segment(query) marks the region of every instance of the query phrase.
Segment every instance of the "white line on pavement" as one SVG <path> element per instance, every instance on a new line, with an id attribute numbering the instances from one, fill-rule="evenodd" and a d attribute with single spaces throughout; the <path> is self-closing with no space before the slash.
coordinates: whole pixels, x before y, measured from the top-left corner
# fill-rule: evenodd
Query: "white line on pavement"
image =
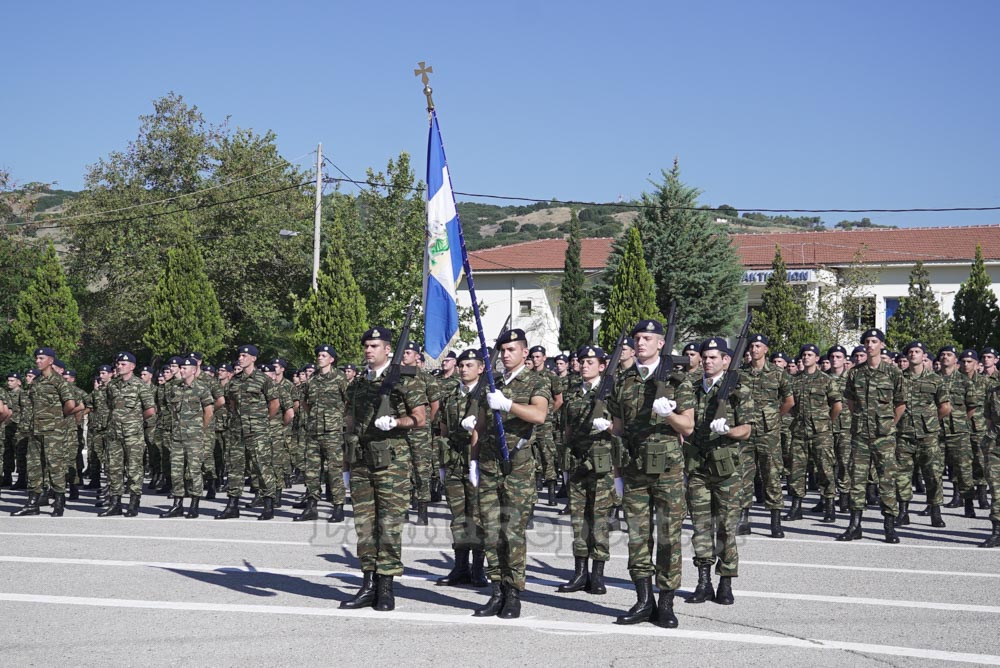
<path id="1" fill-rule="evenodd" d="M 719 641 L 803 649 L 844 651 L 941 661 L 1000 665 L 1000 656 L 919 648 L 846 642 L 834 640 L 800 638 L 757 634 L 715 632 L 679 629 L 665 630 L 647 624 L 632 626 L 546 620 L 529 617 L 506 621 L 495 617 L 478 618 L 465 615 L 408 612 L 404 610 L 383 613 L 372 610 L 345 610 L 316 607 L 211 603 L 179 601 L 140 600 L 0 593 L 0 601 L 24 603 L 134 609 L 195 611 L 248 614 L 293 615 L 377 620 L 394 623 L 405 622 L 480 626 L 517 627 L 527 630 L 563 633 L 640 636 L 668 641 L 677 640 Z"/>

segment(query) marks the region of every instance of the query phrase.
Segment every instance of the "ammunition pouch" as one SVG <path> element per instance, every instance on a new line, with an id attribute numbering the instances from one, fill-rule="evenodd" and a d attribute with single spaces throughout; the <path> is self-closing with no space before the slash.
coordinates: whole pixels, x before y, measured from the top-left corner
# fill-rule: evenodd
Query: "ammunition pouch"
<path id="1" fill-rule="evenodd" d="M 395 459 L 391 441 L 372 441 L 364 445 L 363 452 L 364 463 L 372 470 L 381 470 L 387 468 L 391 463 Z"/>
<path id="2" fill-rule="evenodd" d="M 591 471 L 596 474 L 604 474 L 612 471 L 612 449 L 610 445 L 601 442 L 600 444 L 594 444 L 591 449 L 589 455 L 585 461 L 585 463 Z"/>
<path id="3" fill-rule="evenodd" d="M 360 449 L 359 437 L 355 434 L 347 434 L 345 437 L 345 461 L 349 466 L 354 464 L 359 463 L 359 447 Z"/>
<path id="4" fill-rule="evenodd" d="M 735 474 L 739 466 L 739 452 L 737 448 L 725 446 L 711 449 L 707 452 L 706 463 L 711 474 L 716 477 L 727 478 Z"/>

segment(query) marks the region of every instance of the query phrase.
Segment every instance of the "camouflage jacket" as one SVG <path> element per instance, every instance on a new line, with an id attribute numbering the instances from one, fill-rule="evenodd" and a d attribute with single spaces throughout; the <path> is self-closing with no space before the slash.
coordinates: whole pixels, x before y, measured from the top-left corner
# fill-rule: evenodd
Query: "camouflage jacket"
<path id="1" fill-rule="evenodd" d="M 328 373 L 324 374 L 317 371 L 301 388 L 300 412 L 304 412 L 306 432 L 311 435 L 343 432 L 345 410 L 348 399 L 348 381 L 345 374 L 339 369 L 334 368 Z"/>
<path id="2" fill-rule="evenodd" d="M 956 369 L 952 374 L 948 375 L 943 373 L 939 374 L 950 397 L 951 405 L 951 414 L 941 421 L 942 434 L 956 434 L 969 432 L 970 427 L 967 412 L 973 410 L 977 407 L 977 400 L 975 387 L 972 380 Z"/>
<path id="3" fill-rule="evenodd" d="M 110 410 L 108 402 L 106 383 L 105 385 L 99 385 L 88 397 L 86 401 L 86 405 L 90 410 L 88 426 L 96 432 L 102 432 L 106 430 L 110 416 Z"/>
<path id="4" fill-rule="evenodd" d="M 25 385 L 17 395 L 19 419 L 17 425 L 17 438 L 21 438 L 31 433 L 33 429 L 33 409 L 29 392 L 31 385 Z"/>
<path id="5" fill-rule="evenodd" d="M 551 382 L 539 375 L 522 367 L 511 379 L 505 373 L 496 377 L 496 388 L 515 403 L 528 405 L 533 397 L 542 397 L 551 405 Z M 534 439 L 534 425 L 523 420 L 508 412 L 501 415 L 510 459 L 532 457 L 532 450 L 530 446 Z M 496 433 L 494 420 L 486 399 L 487 391 L 480 393 L 479 406 L 479 426 L 481 437 L 479 444 L 479 460 L 502 459 Z"/>
<path id="6" fill-rule="evenodd" d="M 985 411 L 985 400 L 986 394 L 991 385 L 989 380 L 981 374 L 976 373 L 970 379 L 973 387 L 972 402 L 969 406 L 972 411 L 972 415 L 969 421 L 972 433 L 982 437 L 986 430 L 984 411 Z"/>
<path id="7" fill-rule="evenodd" d="M 986 393 L 985 402 L 984 415 L 988 430 L 992 437 L 996 439 L 1000 438 L 1000 383 L 994 383 Z"/>
<path id="8" fill-rule="evenodd" d="M 476 417 L 479 405 L 478 401 L 480 393 L 487 390 L 487 382 L 484 375 L 477 386 L 470 392 L 459 382 L 453 385 L 450 392 L 443 397 L 438 415 L 446 429 L 449 449 L 462 457 L 463 463 L 467 463 L 470 455 L 471 433 L 465 430 L 461 425 L 462 420 L 471 415 Z M 492 415 L 487 415 L 485 419 L 492 419 Z"/>
<path id="9" fill-rule="evenodd" d="M 244 434 L 267 430 L 269 426 L 269 402 L 278 399 L 277 391 L 273 382 L 264 372 L 254 369 L 248 375 L 245 371 L 233 377 L 227 388 L 226 400 L 233 399 L 233 415 L 235 419 L 234 427 Z"/>
<path id="10" fill-rule="evenodd" d="M 830 413 L 831 405 L 843 401 L 839 384 L 826 374 L 818 370 L 813 373 L 800 373 L 792 379 L 792 385 L 795 404 L 791 413 L 793 419 L 792 432 L 801 434 L 830 432 L 832 428 Z"/>
<path id="11" fill-rule="evenodd" d="M 47 376 L 43 374 L 35 378 L 29 389 L 29 399 L 31 406 L 33 433 L 37 435 L 46 434 L 64 428 L 65 424 L 65 417 L 63 413 L 63 405 L 68 401 L 74 400 L 72 389 L 62 376 L 54 372 Z"/>
<path id="12" fill-rule="evenodd" d="M 906 409 L 896 428 L 901 436 L 914 438 L 921 438 L 927 435 L 937 435 L 940 429 L 940 421 L 938 415 L 938 408 L 951 400 L 941 376 L 931 371 L 924 370 L 916 375 L 911 367 L 902 372 L 907 399 Z"/>
<path id="13" fill-rule="evenodd" d="M 603 442 L 610 445 L 612 439 L 610 430 L 595 432 L 592 428 L 592 421 L 596 418 L 611 419 L 612 413 L 606 409 L 600 414 L 591 411 L 596 401 L 597 387 L 601 380 L 599 376 L 592 384 L 581 380 L 565 390 L 561 410 L 564 433 L 564 442 L 568 447 L 572 456 L 579 460 L 587 456 L 595 442 Z"/>
<path id="14" fill-rule="evenodd" d="M 549 384 L 549 392 L 550 396 L 547 421 L 549 423 L 553 423 L 555 415 L 554 402 L 557 395 L 563 394 L 567 387 L 569 378 L 564 379 L 549 369 L 544 368 L 534 372 Z M 577 376 L 570 381 L 575 385 L 583 381 Z"/>
<path id="15" fill-rule="evenodd" d="M 880 360 L 879 365 L 874 368 L 865 363 L 850 370 L 845 384 L 844 399 L 855 402 L 857 411 L 852 414 L 852 436 L 868 439 L 895 435 L 894 419 L 896 406 L 905 405 L 907 400 L 902 373 L 894 364 Z"/>
<path id="16" fill-rule="evenodd" d="M 850 428 L 851 412 L 847 402 L 845 399 L 842 403 L 842 409 L 836 420 L 835 419 L 831 424 L 833 434 L 850 433 Z M 846 385 L 847 371 L 838 376 L 831 372 L 829 375 L 831 379 L 836 385 L 839 396 L 844 400 L 844 392 Z"/>
<path id="17" fill-rule="evenodd" d="M 110 415 L 108 424 L 110 428 L 117 428 L 129 433 L 141 433 L 144 425 L 143 412 L 150 408 L 155 408 L 155 400 L 152 390 L 137 377 L 133 376 L 126 381 L 120 378 L 114 378 L 108 384 L 106 389 Z"/>
<path id="18" fill-rule="evenodd" d="M 780 407 L 786 398 L 792 395 L 791 376 L 769 362 L 765 362 L 764 367 L 758 370 L 749 365 L 741 367 L 741 384 L 748 389 L 752 396 L 756 411 L 753 422 L 753 434 L 757 435 L 781 429 Z"/>
<path id="19" fill-rule="evenodd" d="M 213 405 L 215 400 L 207 382 L 200 382 L 197 378 L 189 385 L 183 381 L 170 389 L 167 399 L 171 432 L 174 438 L 183 438 L 190 434 L 196 434 L 204 431 L 204 423 L 203 414 L 206 407 Z"/>
<path id="20" fill-rule="evenodd" d="M 724 436 L 715 435 L 709 427 L 716 415 L 718 404 L 717 395 L 722 376 L 707 389 L 704 380 L 694 389 L 695 405 L 695 423 L 694 432 L 685 445 L 685 467 L 689 473 L 705 466 L 710 451 L 718 447 L 738 447 L 739 442 Z M 760 415 L 755 405 L 753 396 L 749 389 L 741 383 L 735 386 L 729 396 L 724 416 L 731 427 L 749 424 L 755 424 L 754 420 Z"/>
<path id="21" fill-rule="evenodd" d="M 408 429 L 397 428 L 387 431 L 380 430 L 374 424 L 381 402 L 379 392 L 385 370 L 378 377 L 360 372 L 348 387 L 347 396 L 346 414 L 351 416 L 353 424 L 353 434 L 359 438 L 361 444 L 380 441 L 401 440 L 405 441 Z M 417 407 L 428 405 L 426 385 L 415 376 L 402 376 L 389 393 L 389 402 L 392 415 L 399 417 L 411 414 Z"/>

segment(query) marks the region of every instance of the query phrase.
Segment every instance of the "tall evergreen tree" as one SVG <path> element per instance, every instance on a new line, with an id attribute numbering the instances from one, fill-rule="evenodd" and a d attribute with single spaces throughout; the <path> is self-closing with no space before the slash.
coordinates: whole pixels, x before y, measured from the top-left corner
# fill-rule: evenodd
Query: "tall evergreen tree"
<path id="1" fill-rule="evenodd" d="M 30 356 L 37 346 L 53 347 L 59 355 L 65 359 L 71 358 L 79 348 L 83 327 L 77 303 L 58 260 L 53 242 L 49 240 L 45 247 L 44 254 L 31 282 L 19 295 L 15 317 L 10 327 L 15 344 Z"/>
<path id="2" fill-rule="evenodd" d="M 359 339 L 368 326 L 368 317 L 365 299 L 352 273 L 352 265 L 344 246 L 344 240 L 339 219 L 335 218 L 332 222 L 322 266 L 317 277 L 317 291 L 310 290 L 305 298 L 296 300 L 294 340 L 298 352 L 308 358 L 312 358 L 314 347 L 321 343 L 329 343 L 346 359 L 353 358 L 352 352 L 358 350 Z"/>
<path id="3" fill-rule="evenodd" d="M 939 347 L 952 343 L 950 322 L 944 314 L 931 286 L 928 272 L 924 267 L 922 261 L 917 261 L 909 277 L 908 296 L 901 299 L 897 310 L 887 323 L 886 344 L 890 349 L 898 350 L 910 342 L 915 340 L 923 342 L 934 353 Z"/>
<path id="4" fill-rule="evenodd" d="M 562 350 L 575 350 L 591 341 L 593 332 L 593 302 L 585 285 L 585 277 L 581 262 L 581 227 L 575 209 L 571 214 L 568 242 L 560 291 L 559 311 L 560 315 L 559 344 Z"/>
<path id="5" fill-rule="evenodd" d="M 651 318 L 663 319 L 656 302 L 656 292 L 653 278 L 647 267 L 640 233 L 636 226 L 631 226 L 623 233 L 622 254 L 613 271 L 613 275 L 606 277 L 610 287 L 606 309 L 602 318 L 599 338 L 601 346 L 610 353 L 623 329 L 631 329 L 639 320 Z"/>
<path id="6" fill-rule="evenodd" d="M 956 295 L 953 306 L 953 314 L 952 333 L 956 341 L 964 348 L 982 349 L 987 346 L 996 348 L 1000 346 L 1000 310 L 997 303 L 997 297 L 992 288 L 992 283 L 986 271 L 981 246 L 977 244 L 975 258 L 968 280 L 962 284 Z"/>
<path id="7" fill-rule="evenodd" d="M 770 342 L 770 349 L 776 352 L 780 351 L 795 355 L 799 346 L 805 343 L 814 342 L 816 331 L 807 318 L 805 305 L 788 281 L 787 269 L 782 257 L 780 247 L 776 246 L 771 268 L 772 272 L 765 283 L 761 305 L 754 310 L 753 330 L 766 335 Z"/>
<path id="8" fill-rule="evenodd" d="M 150 323 L 143 337 L 143 342 L 154 354 L 164 355 L 186 351 L 199 351 L 209 357 L 222 349 L 224 344 L 225 327 L 216 293 L 208 277 L 200 250 L 194 241 L 189 220 L 184 213 L 178 226 L 175 246 L 167 251 L 166 260 L 149 303 Z"/>

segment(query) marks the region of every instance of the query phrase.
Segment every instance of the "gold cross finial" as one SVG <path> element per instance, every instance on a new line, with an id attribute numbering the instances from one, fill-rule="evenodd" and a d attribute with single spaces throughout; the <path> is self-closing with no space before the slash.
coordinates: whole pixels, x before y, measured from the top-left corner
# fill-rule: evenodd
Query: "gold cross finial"
<path id="1" fill-rule="evenodd" d="M 418 63 L 420 69 L 414 69 L 414 76 L 420 76 L 424 87 L 423 91 L 427 99 L 428 111 L 434 109 L 434 106 L 432 98 L 432 90 L 429 84 L 429 79 L 428 74 L 433 73 L 433 69 L 431 66 L 427 66 L 423 60 Z"/>

